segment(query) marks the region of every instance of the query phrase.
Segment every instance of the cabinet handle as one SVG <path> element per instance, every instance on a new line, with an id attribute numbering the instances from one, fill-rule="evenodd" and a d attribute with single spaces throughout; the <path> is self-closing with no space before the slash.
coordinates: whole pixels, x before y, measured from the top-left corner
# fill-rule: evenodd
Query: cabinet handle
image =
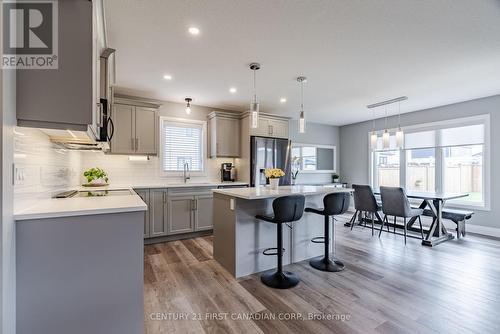
<path id="1" fill-rule="evenodd" d="M 135 150 L 138 151 L 139 149 L 139 138 L 137 138 L 135 139 L 136 143 Z"/>
<path id="2" fill-rule="evenodd" d="M 162 195 L 163 199 L 162 197 L 163 201 L 163 203 L 166 203 L 166 197 L 167 197 L 165 192 L 163 192 Z"/>
<path id="3" fill-rule="evenodd" d="M 216 143 L 216 154 L 219 154 L 219 143 Z"/>
<path id="4" fill-rule="evenodd" d="M 196 211 L 197 209 L 197 200 L 195 200 L 197 199 L 193 200 L 193 211 Z"/>
<path id="5" fill-rule="evenodd" d="M 135 142 L 134 138 L 131 138 L 131 147 L 132 151 L 135 151 Z"/>

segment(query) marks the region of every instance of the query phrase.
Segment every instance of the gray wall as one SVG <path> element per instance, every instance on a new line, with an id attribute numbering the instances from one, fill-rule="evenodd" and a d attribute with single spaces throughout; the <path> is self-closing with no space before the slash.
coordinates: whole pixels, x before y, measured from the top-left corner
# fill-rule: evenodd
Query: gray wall
<path id="1" fill-rule="evenodd" d="M 291 120 L 290 122 L 289 135 L 292 142 L 325 145 L 330 145 L 337 146 L 337 171 L 339 168 L 339 127 L 329 125 L 307 122 L 306 127 L 306 132 L 302 134 L 298 132 L 298 120 Z M 331 177 L 331 173 L 323 174 L 302 174 L 300 172 L 297 178 L 297 183 L 301 184 L 314 183 L 329 183 L 332 181 Z"/>
<path id="2" fill-rule="evenodd" d="M 490 114 L 491 128 L 491 157 L 490 164 L 491 176 L 490 211 L 477 211 L 470 223 L 490 227 L 500 228 L 500 223 L 497 218 L 500 214 L 499 200 L 500 196 L 500 177 L 498 172 L 500 165 L 500 153 L 495 144 L 500 142 L 500 95 L 438 107 L 405 114 L 401 115 L 401 125 L 405 126 L 484 114 Z M 369 121 L 340 127 L 340 174 L 343 180 L 349 183 L 360 183 L 369 184 L 369 174 L 368 133 L 371 129 L 373 123 Z M 397 116 L 389 117 L 388 128 L 397 128 Z M 376 130 L 383 130 L 384 123 L 382 118 L 376 121 Z"/>

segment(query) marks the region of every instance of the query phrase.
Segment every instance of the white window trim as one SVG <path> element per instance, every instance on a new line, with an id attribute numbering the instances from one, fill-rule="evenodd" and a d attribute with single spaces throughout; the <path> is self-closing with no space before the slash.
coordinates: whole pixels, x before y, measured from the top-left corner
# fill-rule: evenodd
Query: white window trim
<path id="1" fill-rule="evenodd" d="M 425 123 L 406 126 L 401 128 L 405 133 L 436 129 L 440 129 L 448 127 L 457 127 L 475 124 L 484 124 L 485 128 L 484 154 L 483 169 L 483 181 L 484 196 L 483 205 L 472 205 L 469 203 L 456 200 L 446 203 L 446 207 L 484 211 L 491 211 L 491 205 L 491 142 L 490 119 L 490 114 L 484 114 L 475 116 Z M 373 131 L 369 131 L 367 135 L 368 159 L 369 184 L 373 186 L 374 184 L 373 174 L 375 169 L 374 164 L 374 152 L 370 148 L 371 142 L 370 137 Z M 400 186 L 406 188 L 406 154 L 400 154 Z M 439 148 L 436 148 L 436 172 L 438 169 L 438 154 Z M 374 132 L 378 135 L 382 134 L 385 130 L 378 130 Z M 397 128 L 387 129 L 391 133 L 397 131 Z M 435 173 L 438 177 L 442 178 L 442 175 Z M 392 151 L 398 149 L 390 149 L 388 151 Z M 443 189 L 435 189 L 439 192 Z M 443 163 L 439 160 L 439 164 Z M 441 183 L 436 183 L 437 186 Z"/>
<path id="2" fill-rule="evenodd" d="M 177 122 L 184 123 L 202 125 L 202 141 L 201 145 L 202 157 L 202 171 L 189 171 L 190 176 L 206 176 L 207 174 L 207 122 L 205 121 L 189 119 L 163 116 L 160 116 L 159 128 L 160 138 L 160 149 L 159 160 L 160 177 L 179 177 L 183 176 L 183 171 L 164 171 L 163 168 L 164 148 L 163 135 L 163 121 L 172 122 Z"/>

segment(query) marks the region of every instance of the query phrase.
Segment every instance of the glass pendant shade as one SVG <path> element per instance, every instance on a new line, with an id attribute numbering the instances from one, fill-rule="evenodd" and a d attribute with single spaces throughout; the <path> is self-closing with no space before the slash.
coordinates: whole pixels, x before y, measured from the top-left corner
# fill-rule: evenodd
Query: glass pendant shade
<path id="1" fill-rule="evenodd" d="M 301 111 L 299 121 L 299 133 L 305 133 L 305 129 L 306 125 L 305 123 L 306 123 L 304 115 L 304 111 Z"/>
<path id="2" fill-rule="evenodd" d="M 258 128 L 259 118 L 259 103 L 255 102 L 252 102 L 250 105 L 250 116 L 251 128 Z"/>
<path id="3" fill-rule="evenodd" d="M 396 133 L 396 144 L 397 148 L 398 148 L 402 149 L 404 146 L 404 133 L 400 127 Z"/>
<path id="4" fill-rule="evenodd" d="M 185 110 L 186 114 L 190 114 L 191 113 L 191 109 L 189 106 L 185 108 Z"/>
<path id="5" fill-rule="evenodd" d="M 390 135 L 388 131 L 389 130 L 385 130 L 382 136 L 382 138 L 383 148 L 386 149 L 390 148 Z"/>
<path id="6" fill-rule="evenodd" d="M 374 130 L 370 137 L 370 144 L 371 150 L 376 150 L 377 148 L 378 141 L 378 137 Z"/>

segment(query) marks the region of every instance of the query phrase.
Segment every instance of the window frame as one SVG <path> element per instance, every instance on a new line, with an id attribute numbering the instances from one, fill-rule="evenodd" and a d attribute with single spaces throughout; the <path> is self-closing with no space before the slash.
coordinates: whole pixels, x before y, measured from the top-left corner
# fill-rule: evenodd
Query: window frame
<path id="1" fill-rule="evenodd" d="M 467 126 L 477 124 L 484 124 L 483 160 L 482 173 L 483 203 L 474 204 L 460 199 L 446 202 L 446 207 L 486 211 L 491 211 L 491 177 L 490 173 L 491 159 L 490 150 L 491 152 L 490 129 L 490 114 L 484 114 L 475 116 L 447 120 L 406 126 L 401 128 L 405 133 L 429 130 L 436 130 L 453 127 Z M 444 185 L 444 166 L 443 147 L 439 146 L 435 146 L 436 161 L 435 182 L 436 192 L 442 192 Z M 370 138 L 372 131 L 367 133 L 368 154 L 369 158 L 368 160 L 369 184 L 374 186 L 375 159 L 375 151 L 370 149 Z M 406 155 L 407 149 L 402 148 L 400 155 L 400 186 L 406 189 Z M 389 129 L 391 133 L 397 131 L 397 128 Z M 377 135 L 381 135 L 383 130 L 376 131 Z M 386 150 L 396 150 L 394 147 Z M 460 147 L 469 145 L 457 145 Z M 438 136 L 440 132 L 437 130 Z"/>
<path id="2" fill-rule="evenodd" d="M 160 116 L 159 127 L 159 138 L 160 144 L 159 161 L 160 177 L 177 177 L 183 176 L 183 171 L 165 171 L 163 168 L 163 161 L 165 153 L 164 133 L 163 126 L 165 122 L 170 123 L 180 123 L 197 125 L 201 125 L 201 159 L 202 171 L 191 171 L 189 172 L 191 176 L 206 176 L 207 172 L 206 167 L 207 169 L 207 122 L 205 121 L 181 118 L 162 116 Z"/>

